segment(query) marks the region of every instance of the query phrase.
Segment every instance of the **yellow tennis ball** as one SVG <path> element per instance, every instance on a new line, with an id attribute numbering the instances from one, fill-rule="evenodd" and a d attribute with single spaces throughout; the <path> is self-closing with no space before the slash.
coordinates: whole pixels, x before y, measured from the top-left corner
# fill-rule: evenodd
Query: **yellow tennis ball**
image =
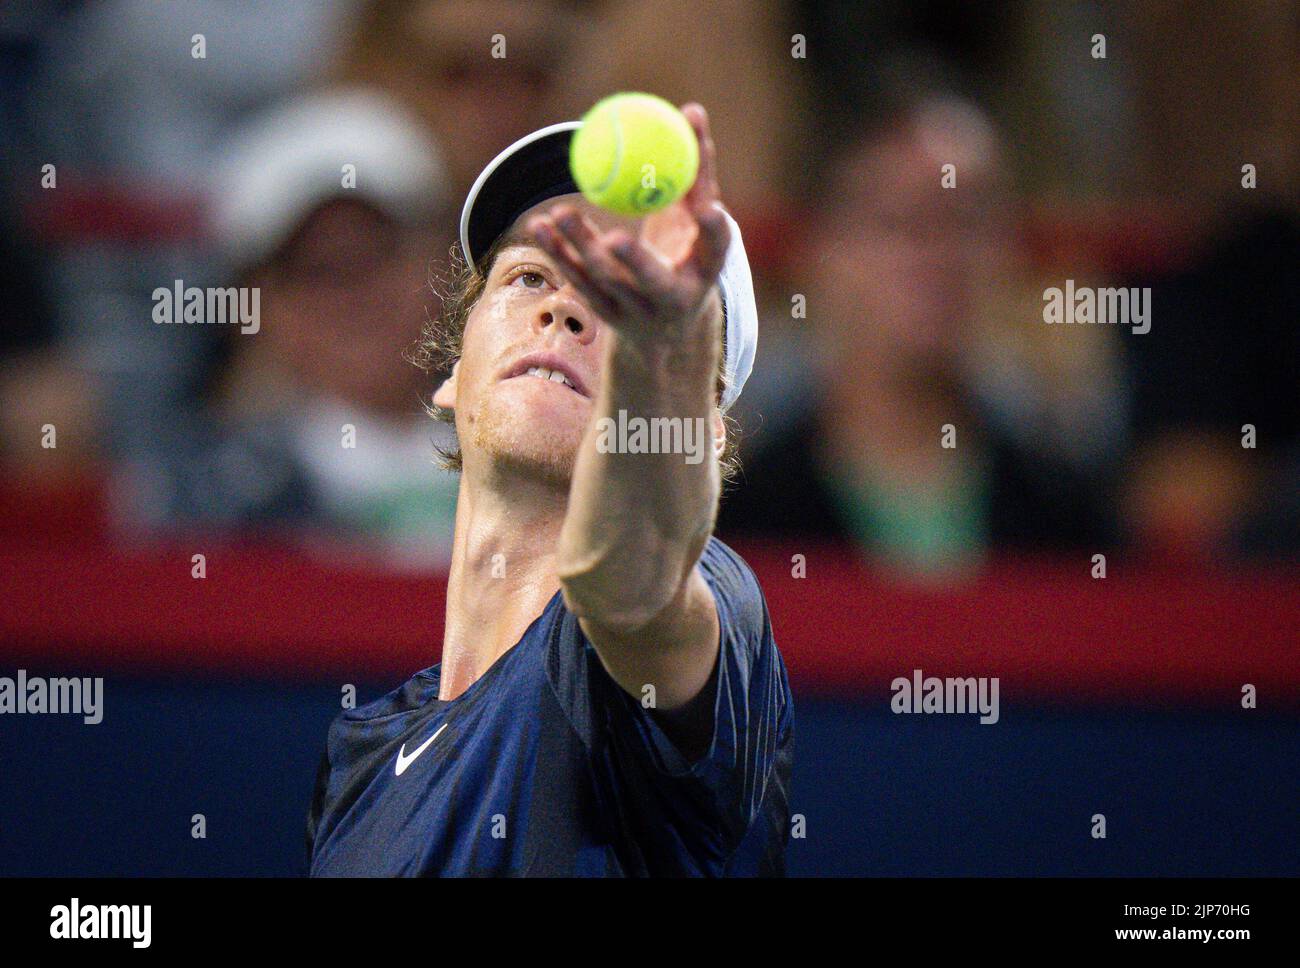
<path id="1" fill-rule="evenodd" d="M 601 100 L 587 112 L 570 143 L 570 169 L 576 183 L 586 199 L 609 210 L 628 216 L 641 216 L 667 206 L 687 192 L 696 179 L 699 162 L 699 148 L 695 132 L 683 114 L 667 100 L 644 93 L 619 93 Z"/>

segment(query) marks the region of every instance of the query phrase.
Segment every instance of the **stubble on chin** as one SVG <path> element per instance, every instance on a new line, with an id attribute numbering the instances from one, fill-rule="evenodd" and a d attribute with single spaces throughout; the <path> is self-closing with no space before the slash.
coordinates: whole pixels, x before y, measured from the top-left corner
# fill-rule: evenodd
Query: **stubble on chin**
<path id="1" fill-rule="evenodd" d="M 539 425 L 536 421 L 522 420 L 486 406 L 477 412 L 471 423 L 470 436 L 473 447 L 500 469 L 559 487 L 567 488 L 572 479 L 577 450 L 582 435 L 574 435 L 571 429 L 559 430 Z"/>

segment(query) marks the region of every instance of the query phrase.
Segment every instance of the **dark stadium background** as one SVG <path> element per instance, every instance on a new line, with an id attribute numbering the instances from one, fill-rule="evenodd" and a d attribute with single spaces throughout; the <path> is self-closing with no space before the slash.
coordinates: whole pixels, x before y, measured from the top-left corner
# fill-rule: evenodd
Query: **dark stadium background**
<path id="1" fill-rule="evenodd" d="M 206 410 L 214 379 L 233 367 L 234 341 L 150 322 L 149 292 L 177 277 L 230 286 L 202 209 L 211 159 L 242 121 L 312 85 L 363 80 L 395 91 L 441 142 L 447 207 L 429 230 L 428 258 L 446 252 L 466 179 L 513 136 L 576 113 L 612 90 L 645 89 L 710 108 L 723 166 L 722 191 L 742 224 L 764 307 L 757 370 L 740 408 L 746 472 L 727 499 L 721 533 L 758 571 L 795 692 L 794 810 L 807 824 L 787 855 L 796 875 L 1300 875 L 1300 451 L 1297 257 L 1300 253 L 1300 14 L 1295 3 L 720 3 L 704 16 L 693 3 L 426 3 L 385 0 L 304 4 L 61 2 L 19 4 L 0 13 L 0 275 L 0 675 L 105 677 L 104 722 L 52 715 L 0 717 L 0 875 L 293 875 L 303 873 L 305 812 L 327 727 L 349 683 L 363 704 L 436 661 L 444 607 L 446 518 L 390 546 L 289 486 L 281 503 L 241 507 L 200 447 L 223 432 Z M 890 132 L 926 89 L 977 103 L 1001 146 L 983 220 L 1003 219 L 1029 303 L 980 330 L 980 354 L 945 329 L 934 338 L 962 372 L 1007 358 L 1035 378 L 982 384 L 1004 407 L 989 453 L 1007 453 L 1004 504 L 975 547 L 898 545 L 806 511 L 813 479 L 787 446 L 822 402 L 789 297 L 810 289 L 818 235 L 842 216 L 853 230 L 912 189 L 879 190 Z M 1091 331 L 1063 354 L 1036 294 L 1066 278 L 1154 288 L 1153 332 Z M 927 675 L 999 677 L 1001 718 L 892 714 L 889 682 L 919 668 Z M 949 311 L 958 282 L 947 264 L 882 286 L 917 297 L 897 312 Z M 1067 474 L 1047 475 L 1043 441 L 1076 441 Z M 832 276 L 809 302 L 810 327 L 854 278 Z M 430 29 L 426 48 L 398 51 L 417 14 Z M 497 31 L 513 44 L 507 69 L 484 55 Z M 955 230 L 942 244 L 981 262 L 981 246 Z M 42 424 L 59 426 L 58 450 L 39 447 Z M 59 189 L 39 188 L 43 164 L 58 167 Z M 1258 427 L 1259 449 L 1240 448 L 1243 423 Z M 190 58 L 192 34 L 206 35 L 207 59 Z M 793 34 L 807 38 L 807 59 L 789 57 Z M 206 555 L 207 578 L 191 579 L 193 554 Z M 190 837 L 192 815 L 205 815 L 207 838 Z M 1242 708 L 1243 685 L 1256 687 L 1259 708 Z M 1090 836 L 1094 814 L 1106 815 L 1106 839 Z M 1242 187 L 1245 163 L 1258 168 L 1258 188 Z M 1098 32 L 1107 37 L 1107 58 L 1090 56 Z M 869 243 L 893 254 L 885 227 Z"/>

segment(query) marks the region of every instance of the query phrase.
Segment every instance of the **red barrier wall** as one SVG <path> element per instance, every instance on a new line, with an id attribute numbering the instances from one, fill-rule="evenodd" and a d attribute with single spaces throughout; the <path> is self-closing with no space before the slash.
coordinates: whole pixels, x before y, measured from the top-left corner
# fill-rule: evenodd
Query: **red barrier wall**
<path id="1" fill-rule="evenodd" d="M 869 570 L 844 549 L 800 546 L 807 559 L 807 578 L 792 578 L 787 551 L 773 546 L 740 548 L 763 584 L 779 642 L 796 687 L 829 694 L 886 695 L 892 678 L 920 667 L 927 675 L 1001 676 L 1003 693 L 1071 700 L 1135 699 L 1235 703 L 1243 683 L 1255 683 L 1263 703 L 1300 700 L 1300 569 L 1212 570 L 1129 565 L 1112 557 L 1107 579 L 1093 580 L 1089 560 L 998 561 L 973 580 L 934 588 L 899 587 Z M 10 542 L 0 554 L 0 655 L 7 660 L 195 674 L 232 673 L 257 677 L 399 680 L 437 660 L 445 602 L 444 578 L 437 575 L 406 576 L 351 570 L 273 544 L 217 546 L 208 541 L 129 549 L 93 539 L 55 544 Z M 207 579 L 192 579 L 190 556 L 197 550 L 207 555 Z"/>

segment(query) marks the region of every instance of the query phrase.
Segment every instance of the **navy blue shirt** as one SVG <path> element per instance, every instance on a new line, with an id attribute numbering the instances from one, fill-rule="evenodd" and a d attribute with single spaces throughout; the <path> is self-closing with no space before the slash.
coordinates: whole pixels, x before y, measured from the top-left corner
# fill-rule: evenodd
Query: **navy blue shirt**
<path id="1" fill-rule="evenodd" d="M 559 592 L 513 646 L 456 700 L 439 700 L 439 665 L 424 670 L 384 698 L 342 714 L 332 723 L 308 818 L 308 850 L 311 876 L 519 876 L 782 875 L 789 830 L 788 792 L 792 755 L 792 704 L 786 672 L 775 643 L 761 590 L 749 566 L 725 544 L 711 537 L 698 566 L 715 597 L 721 628 L 719 661 L 706 689 L 712 692 L 713 726 L 707 751 L 690 761 L 670 740 L 653 713 L 612 681 Z"/>

